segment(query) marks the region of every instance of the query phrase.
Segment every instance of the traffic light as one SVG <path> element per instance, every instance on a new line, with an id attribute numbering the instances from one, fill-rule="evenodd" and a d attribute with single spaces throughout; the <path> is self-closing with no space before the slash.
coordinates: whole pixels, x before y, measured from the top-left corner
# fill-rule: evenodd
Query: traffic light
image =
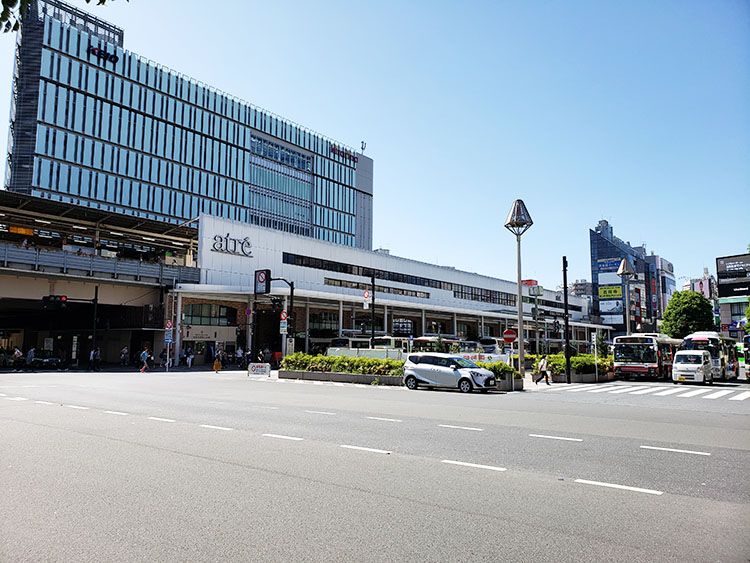
<path id="1" fill-rule="evenodd" d="M 68 297 L 65 295 L 48 295 L 42 297 L 42 308 L 46 310 L 58 310 L 65 309 L 67 305 Z"/>
<path id="2" fill-rule="evenodd" d="M 559 333 L 561 330 L 560 322 L 557 320 L 555 320 L 553 326 L 553 330 L 555 333 Z"/>

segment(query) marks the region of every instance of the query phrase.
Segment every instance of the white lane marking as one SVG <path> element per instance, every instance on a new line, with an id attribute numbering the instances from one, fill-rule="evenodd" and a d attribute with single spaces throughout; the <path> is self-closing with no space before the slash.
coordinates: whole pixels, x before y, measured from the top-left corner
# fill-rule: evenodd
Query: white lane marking
<path id="1" fill-rule="evenodd" d="M 345 386 L 345 384 L 341 382 L 333 382 L 333 386 L 337 386 L 341 387 Z"/>
<path id="2" fill-rule="evenodd" d="M 273 434 L 268 433 L 266 434 L 262 434 L 262 436 L 267 437 L 287 440 L 296 441 L 303 441 L 304 439 L 300 437 L 296 437 L 283 435 Z"/>
<path id="3" fill-rule="evenodd" d="M 643 449 L 663 451 L 679 453 L 698 455 L 709 456 L 712 454 L 708 452 L 706 452 L 678 449 L 659 447 L 641 445 L 640 448 Z"/>
<path id="4" fill-rule="evenodd" d="M 593 388 L 598 386 L 598 384 L 581 384 L 579 385 L 573 385 L 564 389 L 564 391 L 569 392 L 578 392 Z"/>
<path id="5" fill-rule="evenodd" d="M 733 397 L 731 397 L 727 400 L 731 400 L 742 401 L 747 399 L 750 398 L 750 391 L 745 391 Z"/>
<path id="6" fill-rule="evenodd" d="M 441 460 L 441 463 L 468 467 L 475 468 L 484 469 L 501 472 L 507 471 L 507 469 L 502 467 L 470 463 L 452 460 Z"/>
<path id="7" fill-rule="evenodd" d="M 176 422 L 174 419 L 170 419 L 166 418 L 149 416 L 150 417 L 146 417 L 150 420 L 165 422 L 173 423 Z"/>
<path id="8" fill-rule="evenodd" d="M 50 405 L 54 405 L 55 403 L 47 401 L 44 401 L 38 400 L 34 402 L 37 404 Z"/>
<path id="9" fill-rule="evenodd" d="M 648 386 L 638 386 L 630 387 L 631 386 L 620 389 L 610 390 L 609 393 L 612 394 L 618 394 L 627 393 L 648 388 Z"/>
<path id="10" fill-rule="evenodd" d="M 3 393 L 0 393 L 0 397 L 6 397 L 7 395 Z"/>
<path id="11" fill-rule="evenodd" d="M 601 393 L 609 391 L 622 387 L 621 385 L 617 385 L 607 384 L 607 385 L 591 390 L 587 391 L 590 393 Z"/>
<path id="12" fill-rule="evenodd" d="M 710 389 L 696 389 L 680 395 L 677 395 L 678 398 L 682 398 L 691 397 L 699 395 L 710 392 L 712 390 Z"/>
<path id="13" fill-rule="evenodd" d="M 639 395 L 642 395 L 666 389 L 668 389 L 668 388 L 661 386 L 657 386 L 659 387 L 651 387 L 644 389 L 642 389 L 637 391 L 633 391 L 629 394 Z"/>
<path id="14" fill-rule="evenodd" d="M 257 406 L 257 408 L 271 410 L 278 410 L 279 408 L 280 407 L 272 406 Z"/>
<path id="15" fill-rule="evenodd" d="M 374 453 L 389 454 L 392 452 L 386 450 L 350 445 L 340 445 L 341 448 L 370 452 Z"/>
<path id="16" fill-rule="evenodd" d="M 548 439 L 561 440 L 566 441 L 581 442 L 584 440 L 580 439 L 565 437 L 548 435 L 530 434 L 528 435 L 531 437 L 541 438 Z"/>
<path id="17" fill-rule="evenodd" d="M 203 424 L 201 424 L 200 427 L 210 429 L 222 430 L 227 431 L 231 431 L 234 429 L 233 428 L 218 426 Z"/>
<path id="18" fill-rule="evenodd" d="M 390 418 L 380 417 L 367 416 L 366 418 L 371 420 L 384 421 L 393 422 L 397 422 L 399 423 L 403 421 L 400 419 L 394 419 Z"/>
<path id="19" fill-rule="evenodd" d="M 440 424 L 439 427 L 465 430 L 482 432 L 483 430 L 482 428 L 470 427 L 458 426 L 452 425 Z"/>
<path id="20" fill-rule="evenodd" d="M 316 385 L 325 385 L 326 383 L 322 381 L 314 381 L 313 384 Z"/>
<path id="21" fill-rule="evenodd" d="M 5 399 L 12 401 L 24 401 L 29 400 L 28 398 L 20 397 L 8 397 Z"/>
<path id="22" fill-rule="evenodd" d="M 66 407 L 79 410 L 89 410 L 89 407 L 73 405 L 65 405 Z"/>
<path id="23" fill-rule="evenodd" d="M 656 495 L 662 495 L 663 491 L 634 487 L 608 483 L 581 479 L 575 479 L 574 482 L 579 483 L 598 486 L 618 489 L 649 494 Z"/>
<path id="24" fill-rule="evenodd" d="M 701 398 L 708 399 L 716 399 L 723 396 L 733 393 L 736 389 L 725 389 L 723 390 L 717 391 L 709 395 L 707 395 Z"/>
<path id="25" fill-rule="evenodd" d="M 118 411 L 105 410 L 104 413 L 109 414 L 121 416 L 127 416 L 130 414 L 129 413 Z"/>
<path id="26" fill-rule="evenodd" d="M 318 414 L 332 416 L 336 415 L 337 414 L 333 412 L 323 411 L 305 410 L 305 412 L 312 414 Z"/>
<path id="27" fill-rule="evenodd" d="M 670 395 L 684 391 L 685 389 L 681 387 L 674 387 L 676 388 L 667 389 L 667 390 L 656 393 L 655 392 L 655 396 L 665 396 Z"/>

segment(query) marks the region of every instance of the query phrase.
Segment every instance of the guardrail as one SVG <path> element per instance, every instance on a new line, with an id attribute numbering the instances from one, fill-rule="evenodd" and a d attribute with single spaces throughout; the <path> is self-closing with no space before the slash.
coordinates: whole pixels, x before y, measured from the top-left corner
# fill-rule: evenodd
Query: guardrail
<path id="1" fill-rule="evenodd" d="M 175 283 L 200 283 L 200 272 L 198 268 L 144 262 L 137 260 L 105 257 L 94 255 L 80 255 L 61 250 L 50 249 L 24 248 L 12 244 L 0 243 L 0 267 L 40 272 L 86 276 L 87 277 L 130 280 L 161 285 L 169 285 Z"/>

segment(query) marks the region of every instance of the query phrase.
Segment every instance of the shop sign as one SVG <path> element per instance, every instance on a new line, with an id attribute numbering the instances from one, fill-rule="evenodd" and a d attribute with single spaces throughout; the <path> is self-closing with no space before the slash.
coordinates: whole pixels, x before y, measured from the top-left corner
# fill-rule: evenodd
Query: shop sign
<path id="1" fill-rule="evenodd" d="M 252 245 L 248 237 L 241 238 L 234 238 L 230 236 L 230 232 L 225 235 L 214 235 L 211 250 L 217 252 L 225 253 L 239 256 L 252 257 Z"/>
<path id="2" fill-rule="evenodd" d="M 623 296 L 623 290 L 622 286 L 618 285 L 612 285 L 608 286 L 599 286 L 598 291 L 598 295 L 600 299 L 621 299 Z"/>
<path id="3" fill-rule="evenodd" d="M 335 155 L 339 156 L 349 161 L 358 162 L 358 158 L 356 154 L 348 150 L 339 148 L 340 147 L 332 146 L 330 148 L 330 152 Z"/>
<path id="4" fill-rule="evenodd" d="M 266 363 L 249 363 L 248 366 L 248 375 L 266 375 L 266 376 L 270 375 L 270 364 Z"/>
<path id="5" fill-rule="evenodd" d="M 101 60 L 116 63 L 119 61 L 119 57 L 116 54 L 107 52 L 106 50 L 98 48 L 93 46 L 88 46 L 88 54 L 92 55 Z"/>

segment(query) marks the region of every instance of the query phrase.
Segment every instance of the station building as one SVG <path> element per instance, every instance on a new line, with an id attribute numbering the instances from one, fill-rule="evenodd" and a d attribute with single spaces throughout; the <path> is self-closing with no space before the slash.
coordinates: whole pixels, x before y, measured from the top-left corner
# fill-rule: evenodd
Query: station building
<path id="1" fill-rule="evenodd" d="M 57 0 L 35 1 L 18 37 L 14 77 L 6 190 L 0 190 L 0 351 L 16 346 L 62 357 L 69 365 L 84 365 L 92 348 L 100 347 L 104 363 L 118 363 L 120 349 L 127 345 L 133 358 L 144 345 L 158 354 L 164 346 L 165 325 L 174 324 L 175 356 L 190 346 L 198 364 L 210 362 L 214 350 L 257 349 L 319 351 L 341 335 L 398 333 L 405 336 L 440 334 L 472 339 L 482 335 L 497 336 L 516 325 L 516 283 L 390 255 L 386 250 L 372 250 L 373 160 L 340 143 L 125 50 L 122 29 Z M 552 327 L 564 315 L 562 294 L 547 290 L 540 297 L 524 296 L 526 349 L 561 350 L 563 336 Z M 610 327 L 591 322 L 588 301 L 570 297 L 571 339 L 578 350 L 587 351 L 595 329 L 610 337 Z M 274 280 L 271 295 L 255 297 L 252 274 L 260 268 L 295 284 L 294 307 L 287 284 Z M 66 295 L 66 307 L 52 310 L 43 299 L 51 295 Z M 280 309 L 288 309 L 291 332 L 282 336 Z M 365 310 L 364 291 L 374 294 L 374 307 Z"/>

